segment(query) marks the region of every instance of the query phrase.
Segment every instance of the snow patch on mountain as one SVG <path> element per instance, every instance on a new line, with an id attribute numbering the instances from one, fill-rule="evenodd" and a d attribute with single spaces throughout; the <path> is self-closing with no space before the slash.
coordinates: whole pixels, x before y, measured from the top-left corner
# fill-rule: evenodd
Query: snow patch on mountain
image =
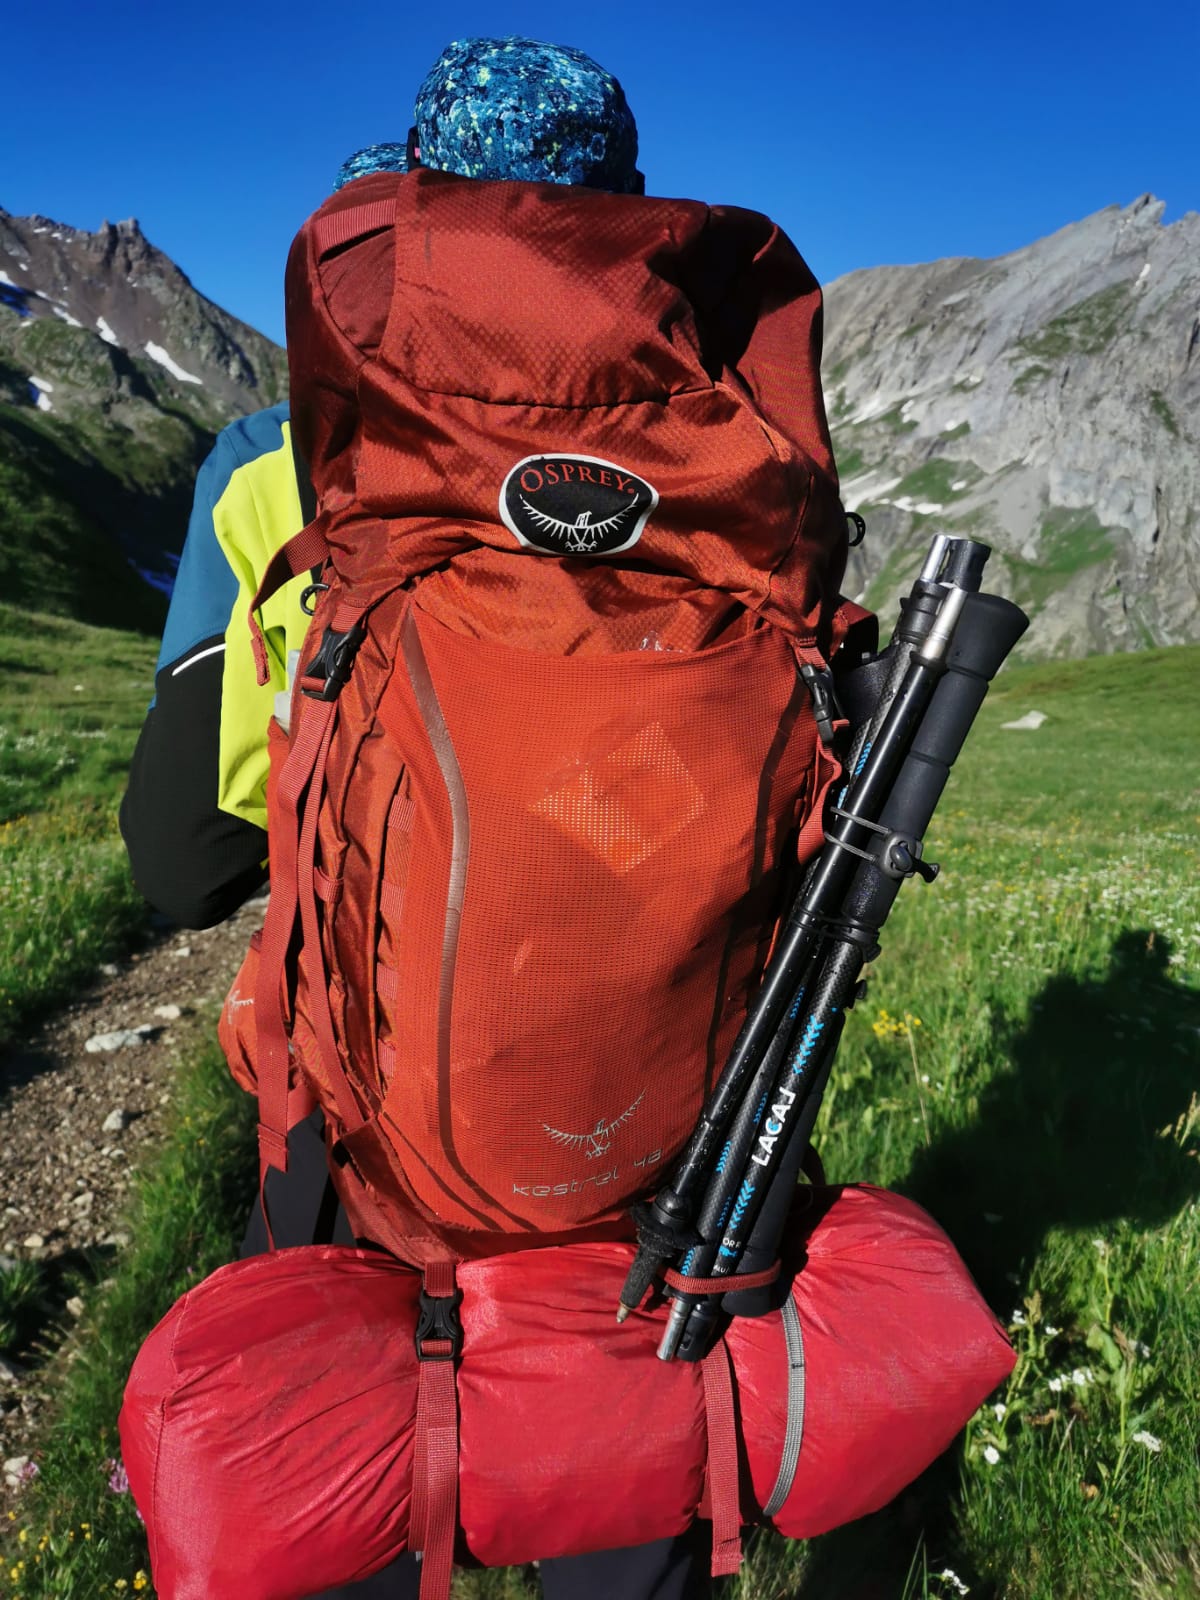
<path id="1" fill-rule="evenodd" d="M 150 341 L 145 347 L 145 353 L 153 360 L 167 370 L 180 381 L 197 384 L 202 384 L 203 380 L 180 367 L 162 347 Z"/>

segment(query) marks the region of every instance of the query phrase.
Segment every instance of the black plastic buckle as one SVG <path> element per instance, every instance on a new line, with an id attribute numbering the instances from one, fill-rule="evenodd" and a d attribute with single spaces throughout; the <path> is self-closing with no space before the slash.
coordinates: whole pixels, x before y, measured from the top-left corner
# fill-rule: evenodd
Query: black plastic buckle
<path id="1" fill-rule="evenodd" d="M 463 1334 L 458 1308 L 462 1299 L 462 1290 L 457 1288 L 451 1296 L 433 1297 L 422 1288 L 419 1295 L 419 1316 L 414 1340 L 417 1356 L 422 1361 L 455 1361 L 461 1354 Z M 447 1348 L 435 1349 L 430 1347 L 437 1343 Z"/>
<path id="2" fill-rule="evenodd" d="M 822 669 L 811 663 L 806 663 L 800 666 L 800 675 L 809 690 L 818 731 L 823 743 L 828 746 L 833 742 L 835 721 L 843 719 L 844 714 L 836 696 L 832 674 L 827 667 Z"/>
<path id="3" fill-rule="evenodd" d="M 337 633 L 327 626 L 316 655 L 300 675 L 302 692 L 308 697 L 324 701 L 335 700 L 348 680 L 357 651 L 366 635 L 365 623 L 359 620 L 345 633 Z M 305 680 L 321 679 L 321 688 L 304 687 Z"/>

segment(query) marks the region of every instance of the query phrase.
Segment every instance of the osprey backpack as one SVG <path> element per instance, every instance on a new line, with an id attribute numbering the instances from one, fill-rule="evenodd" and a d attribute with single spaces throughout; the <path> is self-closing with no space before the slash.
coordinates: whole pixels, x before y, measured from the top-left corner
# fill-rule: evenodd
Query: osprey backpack
<path id="1" fill-rule="evenodd" d="M 315 1100 L 324 1112 L 334 1178 L 355 1232 L 418 1266 L 554 1243 L 629 1239 L 628 1205 L 650 1193 L 687 1138 L 760 978 L 786 880 L 821 844 L 821 800 L 838 767 L 819 733 L 809 686 L 857 612 L 838 597 L 847 539 L 819 383 L 821 292 L 790 241 L 770 220 L 749 211 L 540 184 L 477 181 L 420 170 L 362 178 L 332 196 L 301 229 L 288 260 L 287 315 L 293 427 L 317 490 L 317 516 L 273 562 L 258 599 L 296 572 L 321 567 L 288 726 L 271 727 L 270 908 L 230 1049 L 257 1078 L 263 1166 L 285 1166 L 287 1125 Z"/>

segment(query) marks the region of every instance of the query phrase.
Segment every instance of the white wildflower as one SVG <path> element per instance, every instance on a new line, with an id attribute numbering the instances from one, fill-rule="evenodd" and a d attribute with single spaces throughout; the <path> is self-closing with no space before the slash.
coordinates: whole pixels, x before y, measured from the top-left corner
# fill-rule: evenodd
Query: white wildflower
<path id="1" fill-rule="evenodd" d="M 1070 1380 L 1077 1388 L 1083 1388 L 1095 1380 L 1091 1367 L 1088 1368 L 1077 1368 L 1072 1372 Z"/>
<path id="2" fill-rule="evenodd" d="M 939 1581 L 951 1585 L 960 1596 L 966 1596 L 969 1592 L 969 1588 L 952 1569 L 947 1567 L 935 1576 Z"/>
<path id="3" fill-rule="evenodd" d="M 996 1465 L 1000 1460 L 1000 1452 L 994 1447 L 990 1445 L 983 1450 L 983 1459 L 990 1465 Z"/>
<path id="4" fill-rule="evenodd" d="M 1151 1350 L 1149 1346 L 1141 1341 L 1136 1341 L 1135 1346 L 1138 1355 L 1144 1360 L 1149 1360 L 1151 1355 Z"/>
<path id="5" fill-rule="evenodd" d="M 1060 1377 L 1054 1377 L 1049 1380 L 1048 1388 L 1053 1392 L 1058 1393 L 1062 1391 L 1064 1380 Z"/>
<path id="6" fill-rule="evenodd" d="M 1147 1430 L 1142 1430 L 1132 1435 L 1133 1441 L 1142 1445 L 1151 1453 L 1159 1453 L 1162 1448 L 1162 1441 Z"/>
<path id="7" fill-rule="evenodd" d="M 1061 1330 L 1048 1324 L 1044 1327 L 1044 1332 L 1047 1337 L 1052 1338 L 1058 1336 Z"/>
<path id="8" fill-rule="evenodd" d="M 1010 1318 L 1010 1325 L 1018 1327 L 1022 1327 L 1026 1325 L 1026 1319 L 1024 1311 L 1020 1309 L 1014 1309 Z"/>
<path id="9" fill-rule="evenodd" d="M 995 1416 L 998 1421 L 1003 1419 L 1007 1412 L 1007 1408 L 1005 1404 L 1001 1403 L 996 1403 L 993 1407 L 993 1411 Z"/>

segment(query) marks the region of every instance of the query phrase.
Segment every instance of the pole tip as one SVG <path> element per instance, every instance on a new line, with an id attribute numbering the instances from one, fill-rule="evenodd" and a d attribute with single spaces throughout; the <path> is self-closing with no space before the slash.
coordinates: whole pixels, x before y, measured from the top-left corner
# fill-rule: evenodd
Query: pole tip
<path id="1" fill-rule="evenodd" d="M 616 1320 L 618 1324 L 622 1324 L 628 1317 L 631 1309 L 622 1303 L 618 1308 L 616 1315 Z"/>

